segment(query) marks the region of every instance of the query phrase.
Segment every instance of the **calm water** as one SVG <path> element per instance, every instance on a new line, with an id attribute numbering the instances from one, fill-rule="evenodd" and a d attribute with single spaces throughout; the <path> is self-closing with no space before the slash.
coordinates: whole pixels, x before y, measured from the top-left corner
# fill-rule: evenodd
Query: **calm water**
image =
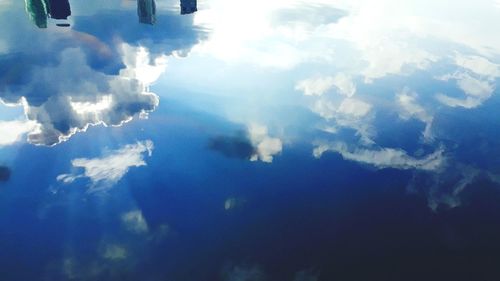
<path id="1" fill-rule="evenodd" d="M 500 77 L 500 1 L 484 0 L 464 3 L 455 1 L 337 0 L 296 1 L 174 0 L 0 0 L 0 237 L 0 281 L 50 280 L 229 281 L 500 280 L 500 98 L 496 87 Z"/>

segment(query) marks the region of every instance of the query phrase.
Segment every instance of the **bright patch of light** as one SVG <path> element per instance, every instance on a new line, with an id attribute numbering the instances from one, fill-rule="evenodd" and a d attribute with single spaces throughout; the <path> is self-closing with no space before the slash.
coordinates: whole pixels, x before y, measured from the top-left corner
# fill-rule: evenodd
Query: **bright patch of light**
<path id="1" fill-rule="evenodd" d="M 110 109 L 112 104 L 113 99 L 111 95 L 106 95 L 108 96 L 103 96 L 101 100 L 95 103 L 87 102 L 70 102 L 71 106 L 76 113 L 81 115 L 88 114 L 93 114 L 97 115 L 106 110 Z"/>
<path id="2" fill-rule="evenodd" d="M 17 120 L 15 121 L 0 121 L 0 147 L 13 144 L 21 140 L 21 137 L 27 133 L 28 133 L 34 129 L 36 125 L 35 122 L 27 121 L 21 121 Z"/>
<path id="3" fill-rule="evenodd" d="M 122 47 L 122 51 L 124 55 L 124 62 L 126 66 L 126 70 L 122 70 L 121 75 L 137 79 L 147 87 L 156 81 L 164 72 L 166 68 L 167 62 L 167 57 L 163 55 L 156 58 L 152 61 L 150 54 L 146 48 L 142 47 L 135 48 L 131 46 L 124 44 Z"/>

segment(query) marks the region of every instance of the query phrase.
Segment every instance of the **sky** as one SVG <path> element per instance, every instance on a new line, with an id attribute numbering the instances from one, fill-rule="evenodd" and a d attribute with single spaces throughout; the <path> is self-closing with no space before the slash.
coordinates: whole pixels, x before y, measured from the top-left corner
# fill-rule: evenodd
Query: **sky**
<path id="1" fill-rule="evenodd" d="M 136 1 L 70 1 L 69 28 L 55 25 L 61 22 L 49 17 L 47 28 L 38 28 L 26 12 L 27 1 L 0 0 L 0 133 L 0 276 L 6 280 L 155 280 L 282 281 L 385 280 L 495 280 L 500 274 L 498 269 L 500 244 L 500 176 L 499 99 L 497 86 L 500 76 L 499 2 L 486 0 L 458 4 L 454 1 L 282 0 L 270 1 L 199 0 L 194 14 L 181 15 L 178 1 L 157 0 L 154 25 L 139 23 Z"/>

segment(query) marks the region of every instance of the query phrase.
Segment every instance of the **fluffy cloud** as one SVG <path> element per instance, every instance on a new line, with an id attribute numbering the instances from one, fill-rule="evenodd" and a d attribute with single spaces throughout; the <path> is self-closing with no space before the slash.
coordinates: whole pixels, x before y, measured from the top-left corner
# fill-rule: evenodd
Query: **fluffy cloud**
<path id="1" fill-rule="evenodd" d="M 478 56 L 472 55 L 467 56 L 459 53 L 455 54 L 455 65 L 463 69 L 452 74 L 445 75 L 441 77 L 437 77 L 438 80 L 447 81 L 455 81 L 458 88 L 462 90 L 466 97 L 456 97 L 438 93 L 436 97 L 439 102 L 448 106 L 452 107 L 475 108 L 481 105 L 493 95 L 496 86 L 495 79 L 500 77 L 500 65 L 493 63 L 486 58 Z"/>
<path id="2" fill-rule="evenodd" d="M 2 98 L 4 102 L 13 104 L 18 103 L 23 105 L 27 118 L 38 125 L 28 132 L 28 142 L 39 145 L 54 145 L 66 140 L 77 132 L 86 130 L 88 126 L 100 124 L 107 126 L 119 126 L 129 121 L 135 116 L 144 116 L 155 109 L 158 104 L 159 100 L 155 94 L 147 91 L 152 78 L 157 78 L 165 68 L 165 58 L 157 58 L 151 65 L 147 52 L 142 48 L 136 49 L 123 44 L 122 52 L 125 59 L 126 68 L 120 70 L 120 75 L 116 76 L 97 72 L 87 65 L 84 53 L 79 49 L 66 49 L 61 55 L 60 63 L 55 66 L 36 69 L 29 83 L 24 85 L 15 92 L 4 92 Z M 75 65 L 79 66 L 76 70 Z"/>
<path id="3" fill-rule="evenodd" d="M 370 111 L 372 107 L 371 105 L 363 101 L 356 99 L 351 98 L 347 98 L 343 100 L 338 109 L 339 113 L 359 118 L 366 116 Z"/>
<path id="4" fill-rule="evenodd" d="M 354 129 L 364 144 L 373 144 L 372 138 L 374 134 L 374 130 L 370 124 L 372 105 L 358 98 L 353 97 L 356 93 L 356 86 L 351 77 L 342 73 L 340 73 L 333 77 L 312 78 L 299 81 L 296 85 L 295 90 L 302 91 L 305 96 L 310 96 L 313 101 L 311 108 L 312 111 L 322 117 L 328 124 L 320 127 L 326 128 L 325 132 L 337 133 L 339 127 Z M 325 94 L 334 88 L 331 95 Z"/>
<path id="5" fill-rule="evenodd" d="M 72 160 L 72 166 L 76 171 L 74 173 L 58 175 L 57 180 L 67 184 L 71 183 L 80 178 L 88 178 L 91 182 L 92 192 L 104 188 L 106 188 L 116 183 L 128 172 L 131 167 L 147 166 L 144 160 L 144 154 L 151 156 L 153 148 L 153 144 L 150 140 L 127 145 L 117 150 L 111 151 L 108 155 L 98 158 L 86 159 L 88 158 L 80 158 Z M 84 171 L 78 171 L 82 169 Z"/>
<path id="6" fill-rule="evenodd" d="M 139 210 L 134 210 L 123 214 L 121 217 L 121 220 L 127 230 L 137 234 L 147 233 L 149 229 L 148 225 L 141 211 Z"/>
<path id="7" fill-rule="evenodd" d="M 16 121 L 0 121 L 0 147 L 3 146 L 10 145 L 17 142 L 21 140 L 22 136 L 35 129 L 36 127 L 34 122 L 24 121 L 14 120 Z"/>
<path id="8" fill-rule="evenodd" d="M 105 4 L 109 8 L 114 8 L 113 12 L 98 14 L 102 5 L 88 4 L 84 8 L 90 16 L 72 16 L 73 24 L 70 29 L 57 29 L 49 28 L 43 32 L 34 28 L 30 22 L 19 17 L 18 12 L 24 3 L 15 1 L 16 9 L 1 11 L 0 23 L 3 27 L 0 53 L 6 51 L 6 55 L 0 55 L 0 100 L 10 105 L 23 106 L 27 119 L 37 125 L 28 132 L 28 141 L 33 144 L 51 146 L 69 139 L 73 134 L 83 131 L 92 125 L 120 126 L 136 117 L 145 117 L 157 107 L 159 98 L 148 89 L 166 70 L 166 55 L 187 55 L 192 47 L 204 38 L 205 31 L 193 26 L 193 17 L 181 17 L 171 11 L 162 11 L 157 28 L 149 28 L 139 24 L 129 24 L 130 17 L 136 18 L 136 6 L 124 9 L 116 9 L 122 5 L 122 1 L 115 1 Z M 37 46 L 37 52 L 32 51 L 33 46 Z M 102 24 L 102 22 L 114 22 L 114 24 Z"/>
<path id="9" fill-rule="evenodd" d="M 438 170 L 444 164 L 445 160 L 443 155 L 444 151 L 440 149 L 422 158 L 415 158 L 408 155 L 404 150 L 389 148 L 382 148 L 376 150 L 361 148 L 350 149 L 345 143 L 337 142 L 339 143 L 325 144 L 318 145 L 314 150 L 313 155 L 317 158 L 321 157 L 325 152 L 330 151 L 339 153 L 344 159 L 370 165 L 374 166 L 380 169 L 388 168 L 403 169 L 403 170 L 412 169 L 432 171 Z"/>
<path id="10" fill-rule="evenodd" d="M 456 54 L 455 61 L 457 66 L 461 67 L 470 71 L 476 74 L 489 77 L 500 77 L 500 65 L 493 63 L 489 60 L 483 57 L 477 56 L 466 56 L 462 54 Z"/>
<path id="11" fill-rule="evenodd" d="M 437 94 L 436 98 L 441 103 L 451 107 L 455 107 L 474 108 L 480 106 L 483 102 L 491 97 L 495 89 L 495 87 L 493 83 L 487 79 L 476 78 L 467 73 L 458 72 L 451 75 L 446 75 L 438 79 L 445 81 L 452 80 L 456 81 L 457 85 L 463 92 L 466 95 L 465 98 L 460 98 L 448 96 L 441 93 Z"/>
<path id="12" fill-rule="evenodd" d="M 340 73 L 333 77 L 324 77 L 312 78 L 304 80 L 298 82 L 295 88 L 296 90 L 303 91 L 305 96 L 321 96 L 330 90 L 334 87 L 337 89 L 338 93 L 344 95 L 348 97 L 352 97 L 356 92 L 356 87 L 351 78 L 343 73 Z"/>
<path id="13" fill-rule="evenodd" d="M 246 13 L 230 13 L 227 8 L 235 4 L 232 0 L 216 0 L 209 3 L 211 9 L 199 11 L 194 22 L 207 25 L 213 29 L 209 40 L 197 47 L 197 51 L 210 54 L 225 61 L 250 63 L 260 66 L 287 69 L 293 68 L 303 62 L 310 61 L 320 61 L 332 55 L 333 51 L 329 42 L 318 40 L 310 40 L 315 33 L 319 33 L 322 28 L 339 20 L 345 16 L 346 12 L 338 9 L 329 3 L 321 3 L 317 1 L 305 2 L 298 0 L 279 0 L 271 2 L 263 0 L 258 0 L 250 2 L 239 1 L 238 6 Z"/>
<path id="14" fill-rule="evenodd" d="M 279 138 L 273 138 L 268 135 L 268 131 L 267 127 L 255 124 L 251 124 L 248 129 L 249 136 L 252 143 L 256 149 L 256 152 L 251 156 L 251 161 L 255 161 L 260 160 L 264 162 L 271 163 L 275 155 L 281 153 L 283 144 Z"/>

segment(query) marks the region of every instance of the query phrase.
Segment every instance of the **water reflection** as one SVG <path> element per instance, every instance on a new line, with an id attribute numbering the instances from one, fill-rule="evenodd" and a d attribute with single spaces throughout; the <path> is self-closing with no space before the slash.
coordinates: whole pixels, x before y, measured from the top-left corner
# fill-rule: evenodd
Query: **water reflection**
<path id="1" fill-rule="evenodd" d="M 156 22 L 156 4 L 155 0 L 137 0 L 137 10 L 140 24 L 141 23 L 154 25 Z M 191 14 L 197 11 L 197 0 L 180 0 L 180 9 L 181 15 Z"/>
<path id="2" fill-rule="evenodd" d="M 47 19 L 49 11 L 49 5 L 47 1 L 45 0 L 26 0 L 26 10 L 28 14 L 30 19 L 37 27 L 42 28 L 47 28 Z"/>
<path id="3" fill-rule="evenodd" d="M 47 28 L 48 24 L 48 17 L 57 20 L 67 20 L 71 13 L 71 9 L 69 0 L 25 0 L 26 10 L 31 21 L 34 24 L 39 28 Z M 156 4 L 155 0 L 137 0 L 137 12 L 140 23 L 154 25 L 156 22 Z M 191 14 L 197 11 L 197 0 L 180 0 L 180 14 L 182 15 Z M 68 27 L 71 25 L 66 22 L 57 22 L 55 26 Z"/>
<path id="4" fill-rule="evenodd" d="M 197 11 L 197 0 L 181 0 L 181 14 L 189 14 L 193 13 Z"/>
<path id="5" fill-rule="evenodd" d="M 483 245 L 470 239 L 489 231 L 488 237 L 500 237 L 499 211 L 500 162 L 499 111 L 500 45 L 485 24 L 478 28 L 458 16 L 436 15 L 440 23 L 417 14 L 442 11 L 431 4 L 405 0 L 405 5 L 360 4 L 356 7 L 342 7 L 324 0 L 292 5 L 287 1 L 241 1 L 243 13 L 227 13 L 232 0 L 211 0 L 194 16 L 179 16 L 197 11 L 197 1 L 163 0 L 72 0 L 68 1 L 26 0 L 29 22 L 21 1 L 0 12 L 0 100 L 20 108 L 9 117 L 0 109 L 0 136 L 0 272 L 10 272 L 1 280 L 35 280 L 46 272 L 46 280 L 229 280 L 387 280 L 386 276 L 351 276 L 361 268 L 379 272 L 377 261 L 388 268 L 380 270 L 405 281 L 404 268 L 392 266 L 410 255 L 423 258 L 408 266 L 418 272 L 420 262 L 432 266 L 454 255 L 470 257 L 473 252 L 489 251 L 497 257 L 500 239 L 491 239 Z M 71 29 L 40 32 L 35 26 L 43 28 L 72 13 Z M 33 270 L 30 276 L 7 268 L 10 262 Z M 47 244 L 47 250 L 26 263 L 26 254 Z M 79 194 L 90 191 L 108 192 L 105 204 L 98 197 Z M 197 24 L 204 23 L 212 29 L 209 37 Z M 22 143 L 26 139 L 32 144 L 55 147 L 42 148 Z M 443 266 L 456 271 L 456 263 Z M 427 253 L 437 253 L 427 262 Z M 479 257 L 478 264 L 489 260 Z M 493 267 L 485 272 L 500 271 Z"/>
<path id="6" fill-rule="evenodd" d="M 155 24 L 156 20 L 156 7 L 155 0 L 137 0 L 137 10 L 139 18 L 139 23 L 151 24 L 151 25 Z"/>
<path id="7" fill-rule="evenodd" d="M 26 0 L 26 10 L 31 20 L 37 27 L 42 28 L 47 28 L 47 20 L 49 17 L 54 19 L 61 20 L 66 20 L 71 14 L 71 10 L 70 5 L 68 0 Z M 55 25 L 65 27 L 70 25 L 67 23 L 58 23 Z"/>
<path id="8" fill-rule="evenodd" d="M 70 5 L 68 0 L 49 0 L 49 7 L 48 12 L 51 18 L 56 19 L 67 19 L 71 14 L 71 10 Z"/>

